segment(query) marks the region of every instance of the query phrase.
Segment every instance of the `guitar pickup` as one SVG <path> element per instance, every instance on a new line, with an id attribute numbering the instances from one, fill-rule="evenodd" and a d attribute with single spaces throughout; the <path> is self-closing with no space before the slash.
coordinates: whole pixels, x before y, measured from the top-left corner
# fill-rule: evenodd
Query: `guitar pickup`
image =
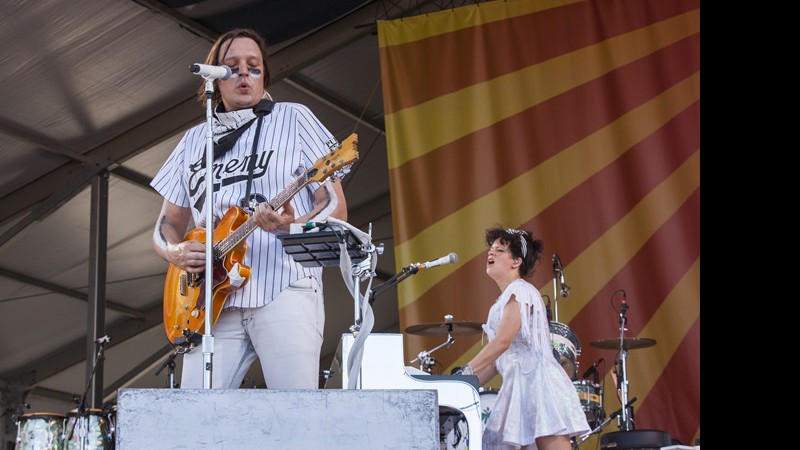
<path id="1" fill-rule="evenodd" d="M 179 283 L 180 296 L 186 296 L 187 294 L 188 289 L 188 285 L 187 274 L 185 273 L 180 276 Z"/>

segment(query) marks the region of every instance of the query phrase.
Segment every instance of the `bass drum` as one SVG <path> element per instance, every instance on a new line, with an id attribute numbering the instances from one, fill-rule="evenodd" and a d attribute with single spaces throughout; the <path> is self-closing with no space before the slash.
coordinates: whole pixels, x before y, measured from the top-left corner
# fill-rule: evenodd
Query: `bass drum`
<path id="1" fill-rule="evenodd" d="M 551 321 L 549 325 L 554 356 L 568 375 L 572 381 L 577 379 L 578 363 L 577 358 L 581 352 L 581 347 L 580 342 L 576 334 L 566 325 L 562 323 Z"/>
<path id="2" fill-rule="evenodd" d="M 479 390 L 481 409 L 481 422 L 484 430 L 485 430 L 489 417 L 494 407 L 496 399 L 499 393 L 499 389 L 482 387 Z"/>

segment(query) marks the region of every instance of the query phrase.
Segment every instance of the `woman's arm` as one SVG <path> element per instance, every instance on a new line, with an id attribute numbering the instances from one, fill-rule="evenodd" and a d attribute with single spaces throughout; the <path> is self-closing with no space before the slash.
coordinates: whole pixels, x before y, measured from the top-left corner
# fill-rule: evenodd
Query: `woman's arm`
<path id="1" fill-rule="evenodd" d="M 480 384 L 483 385 L 497 375 L 495 363 L 498 358 L 509 348 L 520 328 L 521 321 L 520 314 L 520 308 L 515 296 L 513 294 L 504 308 L 495 338 L 488 343 L 468 364 L 472 367 L 473 373 L 479 377 Z"/>

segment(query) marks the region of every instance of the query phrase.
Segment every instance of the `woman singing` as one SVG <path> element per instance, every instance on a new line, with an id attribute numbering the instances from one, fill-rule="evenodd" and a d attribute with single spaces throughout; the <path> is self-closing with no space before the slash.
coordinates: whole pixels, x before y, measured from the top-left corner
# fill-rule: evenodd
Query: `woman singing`
<path id="1" fill-rule="evenodd" d="M 501 293 L 490 309 L 485 329 L 490 342 L 463 368 L 461 373 L 477 375 L 482 386 L 499 373 L 504 380 L 483 434 L 483 449 L 517 449 L 568 450 L 572 448 L 570 437 L 587 433 L 590 429 L 575 389 L 570 379 L 553 355 L 549 326 L 543 301 L 539 291 L 522 278 L 532 274 L 533 267 L 541 258 L 544 243 L 525 230 L 493 228 L 486 231 L 486 242 L 489 247 L 486 266 L 486 274 L 496 282 Z"/>

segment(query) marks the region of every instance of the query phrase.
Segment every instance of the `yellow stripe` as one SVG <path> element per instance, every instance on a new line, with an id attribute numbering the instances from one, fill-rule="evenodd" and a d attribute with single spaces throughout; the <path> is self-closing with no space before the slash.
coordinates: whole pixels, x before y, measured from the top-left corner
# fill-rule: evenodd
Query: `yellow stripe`
<path id="1" fill-rule="evenodd" d="M 485 229 L 499 223 L 514 226 L 528 221 L 570 191 L 629 150 L 635 144 L 651 134 L 699 99 L 699 73 L 696 73 L 644 104 L 624 115 L 609 125 L 567 148 L 538 166 L 437 222 L 395 248 L 396 262 L 398 267 L 431 255 L 446 254 L 455 250 L 460 256 L 458 263 L 440 267 L 422 276 L 413 277 L 398 285 L 398 302 L 401 309 L 409 305 L 442 279 L 485 250 L 482 238 Z M 638 219 L 636 223 L 649 223 L 650 218 Z M 580 283 L 576 280 L 575 285 L 577 290 Z"/>
<path id="2" fill-rule="evenodd" d="M 623 66 L 699 31 L 699 11 L 693 11 L 523 69 L 433 99 L 415 106 L 400 110 L 385 117 L 389 164 L 391 170 L 415 158 L 422 156 L 448 143 L 494 124 Z"/>
<path id="3" fill-rule="evenodd" d="M 501 1 L 470 5 L 457 8 L 422 14 L 414 17 L 391 20 L 381 20 L 377 22 L 380 47 L 405 44 L 436 36 L 453 32 L 463 29 L 492 23 L 567 5 L 585 0 L 514 0 L 512 1 Z"/>
<path id="4" fill-rule="evenodd" d="M 636 396 L 641 406 L 691 327 L 700 316 L 700 259 L 699 257 L 664 301 L 648 323 L 639 334 L 640 337 L 656 339 L 657 345 L 646 349 L 629 351 L 627 363 L 629 384 L 629 399 Z M 633 298 L 629 303 L 634 307 Z"/>
<path id="5" fill-rule="evenodd" d="M 694 435 L 692 439 L 692 443 L 691 443 L 693 446 L 696 441 L 702 437 L 700 435 L 701 431 L 701 427 L 698 427 L 698 428 Z"/>

